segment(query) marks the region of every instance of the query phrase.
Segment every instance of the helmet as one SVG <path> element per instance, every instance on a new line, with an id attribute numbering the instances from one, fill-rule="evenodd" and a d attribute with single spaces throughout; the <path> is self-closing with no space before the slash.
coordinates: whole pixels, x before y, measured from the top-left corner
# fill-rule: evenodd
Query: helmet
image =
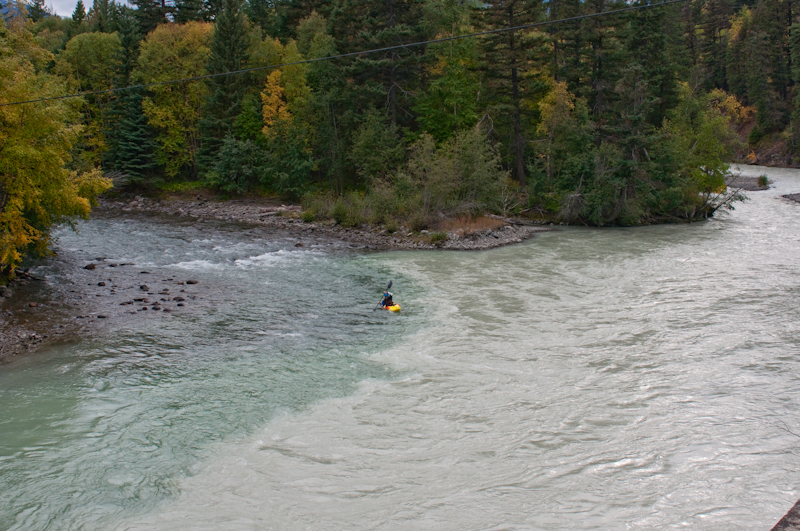
<path id="1" fill-rule="evenodd" d="M 392 297 L 393 295 L 392 293 L 387 291 L 387 292 L 384 293 L 384 296 Z"/>

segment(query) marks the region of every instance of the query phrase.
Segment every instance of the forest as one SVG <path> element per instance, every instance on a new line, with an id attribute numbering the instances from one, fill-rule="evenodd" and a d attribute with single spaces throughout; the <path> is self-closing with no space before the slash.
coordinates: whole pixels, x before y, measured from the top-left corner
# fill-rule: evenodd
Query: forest
<path id="1" fill-rule="evenodd" d="M 657 2 L 601 0 L 279 0 L 134 0 L 135 8 L 107 0 L 97 0 L 88 8 L 78 0 L 71 18 L 52 15 L 41 0 L 4 4 L 0 41 L 0 177 L 2 192 L 0 262 L 13 265 L 29 246 L 45 249 L 50 225 L 85 214 L 98 194 L 109 188 L 154 194 L 209 189 L 223 197 L 259 195 L 304 202 L 304 220 L 331 218 L 345 225 L 405 223 L 415 231 L 430 227 L 447 217 L 493 213 L 599 226 L 695 221 L 742 198 L 725 187 L 729 161 L 748 144 L 779 140 L 800 156 L 800 28 L 793 0 L 691 0 L 659 6 Z M 10 105 L 4 104 L 93 91 L 84 97 Z M 474 34 L 483 35 L 400 48 L 392 46 Z M 240 70 L 244 73 L 185 80 Z M 486 32 L 537 24 L 517 31 Z M 623 12 L 584 17 L 634 7 Z"/>

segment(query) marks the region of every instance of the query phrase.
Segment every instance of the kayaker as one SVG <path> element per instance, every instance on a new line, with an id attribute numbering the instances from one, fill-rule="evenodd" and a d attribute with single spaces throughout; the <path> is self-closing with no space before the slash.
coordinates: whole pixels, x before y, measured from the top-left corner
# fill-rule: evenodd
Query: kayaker
<path id="1" fill-rule="evenodd" d="M 389 307 L 394 305 L 394 303 L 392 299 L 392 293 L 388 291 L 385 291 L 383 295 L 383 299 L 381 303 L 382 307 Z"/>

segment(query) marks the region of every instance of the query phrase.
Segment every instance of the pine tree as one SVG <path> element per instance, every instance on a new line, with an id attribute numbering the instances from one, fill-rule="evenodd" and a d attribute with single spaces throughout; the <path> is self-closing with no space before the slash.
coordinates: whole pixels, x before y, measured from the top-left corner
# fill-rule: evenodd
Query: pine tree
<path id="1" fill-rule="evenodd" d="M 702 61 L 707 73 L 707 88 L 720 88 L 727 89 L 727 78 L 725 69 L 726 63 L 726 57 L 725 53 L 727 44 L 726 30 L 730 28 L 730 22 L 733 12 L 730 0 L 707 0 L 702 11 L 699 27 L 702 33 L 701 39 Z"/>
<path id="2" fill-rule="evenodd" d="M 422 15 L 423 3 L 419 0 L 349 0 L 338 10 L 331 14 L 331 23 L 336 41 L 347 51 L 354 51 L 384 47 L 423 40 L 426 36 Z M 393 125 L 410 125 L 413 115 L 409 110 L 412 103 L 410 95 L 415 89 L 421 74 L 423 48 L 393 49 L 384 53 L 361 56 L 349 62 L 345 69 L 347 76 L 354 80 L 353 93 L 353 103 L 365 110 L 386 106 Z"/>
<path id="3" fill-rule="evenodd" d="M 675 76 L 676 66 L 670 47 L 671 33 L 676 33 L 680 31 L 678 20 L 679 13 L 676 9 L 662 8 L 635 12 L 630 15 L 627 33 L 624 37 L 628 57 L 626 61 L 627 65 L 638 64 L 642 69 L 642 81 L 645 85 L 650 107 L 646 112 L 647 122 L 654 127 L 660 127 L 669 110 L 677 106 L 678 100 L 677 80 Z"/>
<path id="4" fill-rule="evenodd" d="M 141 32 L 146 35 L 155 29 L 157 25 L 167 21 L 167 16 L 170 11 L 170 7 L 166 5 L 166 0 L 130 0 L 137 8 L 135 11 Z"/>
<path id="5" fill-rule="evenodd" d="M 177 23 L 185 23 L 191 21 L 201 21 L 206 19 L 205 5 L 203 0 L 175 0 L 174 9 L 174 15 L 173 20 Z"/>
<path id="6" fill-rule="evenodd" d="M 302 20 L 307 17 L 316 12 L 326 17 L 330 16 L 333 3 L 326 2 L 319 0 L 283 0 L 274 4 L 274 15 L 276 19 L 274 26 L 275 31 L 274 36 L 279 38 L 283 41 L 296 37 L 296 30 Z M 341 9 L 353 9 L 344 3 Z M 258 6 L 263 12 L 267 6 Z"/>
<path id="7" fill-rule="evenodd" d="M 45 4 L 45 0 L 33 0 L 31 4 L 28 7 L 28 16 L 34 23 L 48 16 L 52 16 L 50 11 Z"/>
<path id="8" fill-rule="evenodd" d="M 109 149 L 104 160 L 106 166 L 126 174 L 132 184 L 149 185 L 157 167 L 155 153 L 157 147 L 152 129 L 148 126 L 146 118 L 142 110 L 143 93 L 141 89 L 132 89 L 125 92 L 110 105 L 107 134 Z M 119 11 L 119 17 L 117 21 L 121 44 L 115 81 L 117 86 L 126 86 L 131 84 L 131 74 L 135 67 L 139 52 L 139 44 L 141 40 L 138 23 L 132 10 L 127 8 Z"/>
<path id="9" fill-rule="evenodd" d="M 143 95 L 141 89 L 133 89 L 126 92 L 121 101 L 122 118 L 116 125 L 116 132 L 114 136 L 115 146 L 113 153 L 115 159 L 113 167 L 127 175 L 132 184 L 149 185 L 157 167 L 155 152 L 157 148 L 152 129 L 148 126 L 146 118 L 142 111 Z"/>
<path id="10" fill-rule="evenodd" d="M 279 32 L 277 15 L 274 3 L 270 0 L 249 0 L 246 4 L 245 8 L 247 16 L 251 21 L 260 26 L 262 33 L 262 37 L 269 35 L 278 35 Z"/>
<path id="11" fill-rule="evenodd" d="M 543 35 L 524 31 L 515 31 L 489 35 L 485 40 L 486 66 L 490 86 L 493 90 L 494 106 L 509 118 L 511 132 L 507 135 L 512 161 L 512 173 L 522 187 L 526 187 L 525 154 L 526 141 L 523 133 L 523 102 L 532 86 L 523 79 L 523 73 L 542 73 L 549 58 L 542 51 Z M 489 4 L 485 12 L 485 24 L 487 29 L 496 29 L 528 24 L 538 21 L 542 15 L 541 5 L 531 0 L 497 0 Z"/>
<path id="12" fill-rule="evenodd" d="M 78 0 L 74 11 L 72 15 L 72 20 L 76 25 L 80 25 L 84 21 L 86 17 L 86 12 L 85 7 L 82 0 Z"/>
<path id="13" fill-rule="evenodd" d="M 795 157 L 800 156 L 800 90 L 797 89 L 800 87 L 800 24 L 793 24 L 790 30 L 790 53 L 792 65 L 791 73 L 795 88 L 793 102 L 793 108 L 791 120 L 790 133 L 792 151 Z"/>
<path id="14" fill-rule="evenodd" d="M 90 9 L 88 17 L 92 25 L 92 31 L 103 32 L 103 33 L 110 32 L 110 12 L 113 7 L 111 7 L 108 0 L 94 0 L 93 7 Z"/>
<path id="15" fill-rule="evenodd" d="M 203 116 L 199 124 L 201 145 L 198 154 L 198 160 L 201 170 L 207 171 L 215 164 L 215 160 L 224 139 L 230 132 L 234 122 L 241 109 L 241 102 L 247 88 L 247 77 L 239 74 L 209 78 L 208 83 L 210 94 L 205 103 Z M 217 16 L 210 45 L 211 52 L 207 68 L 209 73 L 221 73 L 239 70 L 246 67 L 249 57 L 248 51 L 249 45 L 247 23 L 242 9 L 242 0 L 223 0 L 223 10 Z"/>

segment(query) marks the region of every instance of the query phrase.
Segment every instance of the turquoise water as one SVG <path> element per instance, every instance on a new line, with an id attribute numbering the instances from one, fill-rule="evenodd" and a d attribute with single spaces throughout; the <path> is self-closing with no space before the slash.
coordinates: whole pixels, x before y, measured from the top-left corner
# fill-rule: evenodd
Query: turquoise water
<path id="1" fill-rule="evenodd" d="M 319 241 L 297 248 L 289 235 L 249 233 L 230 227 L 198 228 L 155 219 L 100 219 L 61 239 L 63 263 L 39 269 L 56 285 L 99 278 L 63 265 L 98 255 L 142 265 L 114 282 L 135 292 L 139 269 L 146 268 L 155 279 L 197 278 L 198 298 L 186 312 L 163 316 L 118 313 L 89 341 L 54 346 L 0 369 L 0 489 L 9 501 L 0 508 L 0 528 L 21 529 L 708 529 L 769 529 L 800 496 L 800 354 L 799 205 L 779 197 L 800 190 L 800 174 L 792 170 L 767 170 L 776 184 L 732 213 L 706 223 L 626 229 L 565 229 L 538 236 L 525 244 L 484 252 L 401 252 L 360 255 Z M 370 311 L 389 277 L 402 314 Z"/>
<path id="2" fill-rule="evenodd" d="M 55 284 L 78 283 L 92 272 L 73 272 L 72 259 L 82 266 L 81 256 L 106 256 L 118 262 L 132 261 L 140 266 L 118 284 L 138 283 L 138 269 L 147 269 L 151 276 L 191 276 L 207 287 L 195 313 L 147 318 L 123 313 L 113 317 L 104 331 L 87 340 L 49 347 L 0 370 L 0 456 L 0 488 L 6 498 L 0 513 L 1 529 L 109 528 L 125 514 L 151 508 L 179 492 L 180 483 L 217 443 L 238 440 L 257 430 L 277 415 L 301 410 L 322 399 L 350 394 L 359 382 L 373 378 L 394 378 L 397 373 L 368 359 L 364 355 L 395 343 L 409 328 L 419 327 L 419 319 L 410 313 L 401 321 L 371 310 L 386 282 L 386 267 L 367 267 L 364 261 L 335 249 L 331 252 L 287 250 L 285 241 L 254 242 L 230 229 L 199 238 L 193 227 L 144 218 L 135 220 L 99 219 L 84 225 L 78 235 L 63 233 L 59 244 L 67 262 L 36 270 Z"/>

